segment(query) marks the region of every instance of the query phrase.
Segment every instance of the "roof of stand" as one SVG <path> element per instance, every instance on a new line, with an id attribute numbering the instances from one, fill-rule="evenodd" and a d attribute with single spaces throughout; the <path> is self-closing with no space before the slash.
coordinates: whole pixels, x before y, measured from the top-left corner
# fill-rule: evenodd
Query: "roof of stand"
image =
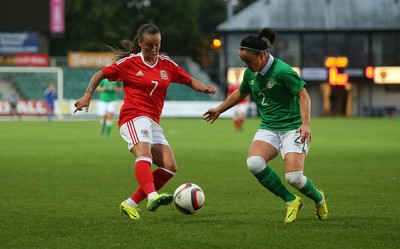
<path id="1" fill-rule="evenodd" d="M 270 27 L 282 31 L 322 31 L 334 30 L 351 31 L 374 30 L 400 30 L 400 0 L 258 0 L 233 16 L 228 20 L 224 22 L 217 27 L 218 31 L 223 32 L 227 32 L 256 30 L 257 31 L 264 27 Z"/>

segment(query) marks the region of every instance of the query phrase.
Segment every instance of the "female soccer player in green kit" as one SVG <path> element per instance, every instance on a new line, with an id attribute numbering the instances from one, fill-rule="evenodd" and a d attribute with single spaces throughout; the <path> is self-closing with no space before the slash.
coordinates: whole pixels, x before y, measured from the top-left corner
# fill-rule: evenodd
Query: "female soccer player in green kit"
<path id="1" fill-rule="evenodd" d="M 238 53 L 246 68 L 240 88 L 234 92 L 222 103 L 218 106 L 210 109 L 204 113 L 204 119 L 208 122 L 212 123 L 218 118 L 220 114 L 231 108 L 244 99 L 251 93 L 257 105 L 261 119 L 261 124 L 253 139 L 248 152 L 247 166 L 250 171 L 264 187 L 285 201 L 287 205 L 287 213 L 284 221 L 289 224 L 296 219 L 298 212 L 303 206 L 302 198 L 290 192 L 285 186 L 279 176 L 267 163 L 280 153 L 285 163 L 285 177 L 288 183 L 315 202 L 316 208 L 316 217 L 322 220 L 328 219 L 328 210 L 323 191 L 316 188 L 310 179 L 303 175 L 306 154 L 308 153 L 308 143 L 312 137 L 310 127 L 310 98 L 305 88 L 305 83 L 289 65 L 271 55 L 267 51 L 275 43 L 276 32 L 268 28 L 264 28 L 256 35 L 248 36 L 241 41 Z"/>
<path id="2" fill-rule="evenodd" d="M 99 101 L 99 106 L 98 110 L 101 117 L 100 123 L 101 127 L 100 132 L 102 136 L 104 133 L 104 137 L 107 141 L 109 139 L 112 125 L 112 120 L 116 107 L 116 102 L 118 98 L 118 92 L 122 92 L 122 82 L 110 81 L 103 79 L 100 83 L 96 90 L 100 92 Z"/>

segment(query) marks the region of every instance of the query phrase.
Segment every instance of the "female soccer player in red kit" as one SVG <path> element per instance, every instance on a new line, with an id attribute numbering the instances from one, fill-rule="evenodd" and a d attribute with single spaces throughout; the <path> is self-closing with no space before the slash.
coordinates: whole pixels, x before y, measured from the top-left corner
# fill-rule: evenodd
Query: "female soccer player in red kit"
<path id="1" fill-rule="evenodd" d="M 198 80 L 193 78 L 167 56 L 160 55 L 161 35 L 157 26 L 153 24 L 143 24 L 139 28 L 133 41 L 120 41 L 127 51 L 111 48 L 119 60 L 111 65 L 103 68 L 92 76 L 85 93 L 75 104 L 75 112 L 84 109 L 87 113 L 92 95 L 103 78 L 113 81 L 123 81 L 125 95 L 124 102 L 121 108 L 118 124 L 120 128 L 120 134 L 127 143 L 129 149 L 136 158 L 134 170 L 136 178 L 140 186 L 130 197 L 121 203 L 120 207 L 121 213 L 128 215 L 132 219 L 139 219 L 138 204 L 147 197 L 148 198 L 147 209 L 155 212 L 159 206 L 170 204 L 173 200 L 173 195 L 163 193 L 158 195 L 157 190 L 164 186 L 175 174 L 177 167 L 173 152 L 168 143 L 159 124 L 168 86 L 171 82 L 184 84 L 199 92 L 207 94 L 214 94 L 217 90 L 211 86 L 205 85 Z M 150 167 L 154 163 L 158 168 L 152 172 Z"/>

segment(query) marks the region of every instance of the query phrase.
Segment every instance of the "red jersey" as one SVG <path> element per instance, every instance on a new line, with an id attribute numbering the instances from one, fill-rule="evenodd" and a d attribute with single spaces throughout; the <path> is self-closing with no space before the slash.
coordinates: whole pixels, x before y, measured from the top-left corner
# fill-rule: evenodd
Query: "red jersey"
<path id="1" fill-rule="evenodd" d="M 228 87 L 228 96 L 234 92 L 236 90 L 240 88 L 240 84 L 230 84 Z M 247 102 L 246 99 L 245 97 L 245 99 L 238 103 L 239 104 L 243 104 Z"/>
<path id="2" fill-rule="evenodd" d="M 167 56 L 158 55 L 157 62 L 151 66 L 146 63 L 141 53 L 137 54 L 132 54 L 127 57 L 121 59 L 111 65 L 101 69 L 109 81 L 123 81 L 124 91 L 125 95 L 123 104 L 121 108 L 118 124 L 120 126 L 133 119 L 140 116 L 146 116 L 158 123 L 161 115 L 168 87 L 171 82 L 178 83 L 189 83 L 192 77 Z"/>

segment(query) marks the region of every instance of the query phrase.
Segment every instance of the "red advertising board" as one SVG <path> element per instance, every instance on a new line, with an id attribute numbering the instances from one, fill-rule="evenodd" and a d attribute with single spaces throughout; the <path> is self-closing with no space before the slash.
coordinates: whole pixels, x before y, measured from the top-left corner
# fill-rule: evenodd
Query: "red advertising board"
<path id="1" fill-rule="evenodd" d="M 25 101 L 18 101 L 17 106 L 18 113 L 21 115 L 35 116 L 40 115 L 45 115 L 47 114 L 46 105 L 44 101 L 40 100 L 29 100 Z M 10 115 L 10 105 L 8 101 L 0 101 L 0 116 L 6 116 Z"/>
<path id="2" fill-rule="evenodd" d="M 47 54 L 42 54 L 37 53 L 33 54 L 17 54 L 16 56 L 16 60 L 15 62 L 16 66 L 49 66 L 49 55 Z"/>
<path id="3" fill-rule="evenodd" d="M 35 53 L 17 53 L 19 54 L 5 55 L 0 55 L 0 66 L 28 66 L 41 67 L 45 67 L 49 66 L 50 62 L 50 59 L 48 54 Z"/>

